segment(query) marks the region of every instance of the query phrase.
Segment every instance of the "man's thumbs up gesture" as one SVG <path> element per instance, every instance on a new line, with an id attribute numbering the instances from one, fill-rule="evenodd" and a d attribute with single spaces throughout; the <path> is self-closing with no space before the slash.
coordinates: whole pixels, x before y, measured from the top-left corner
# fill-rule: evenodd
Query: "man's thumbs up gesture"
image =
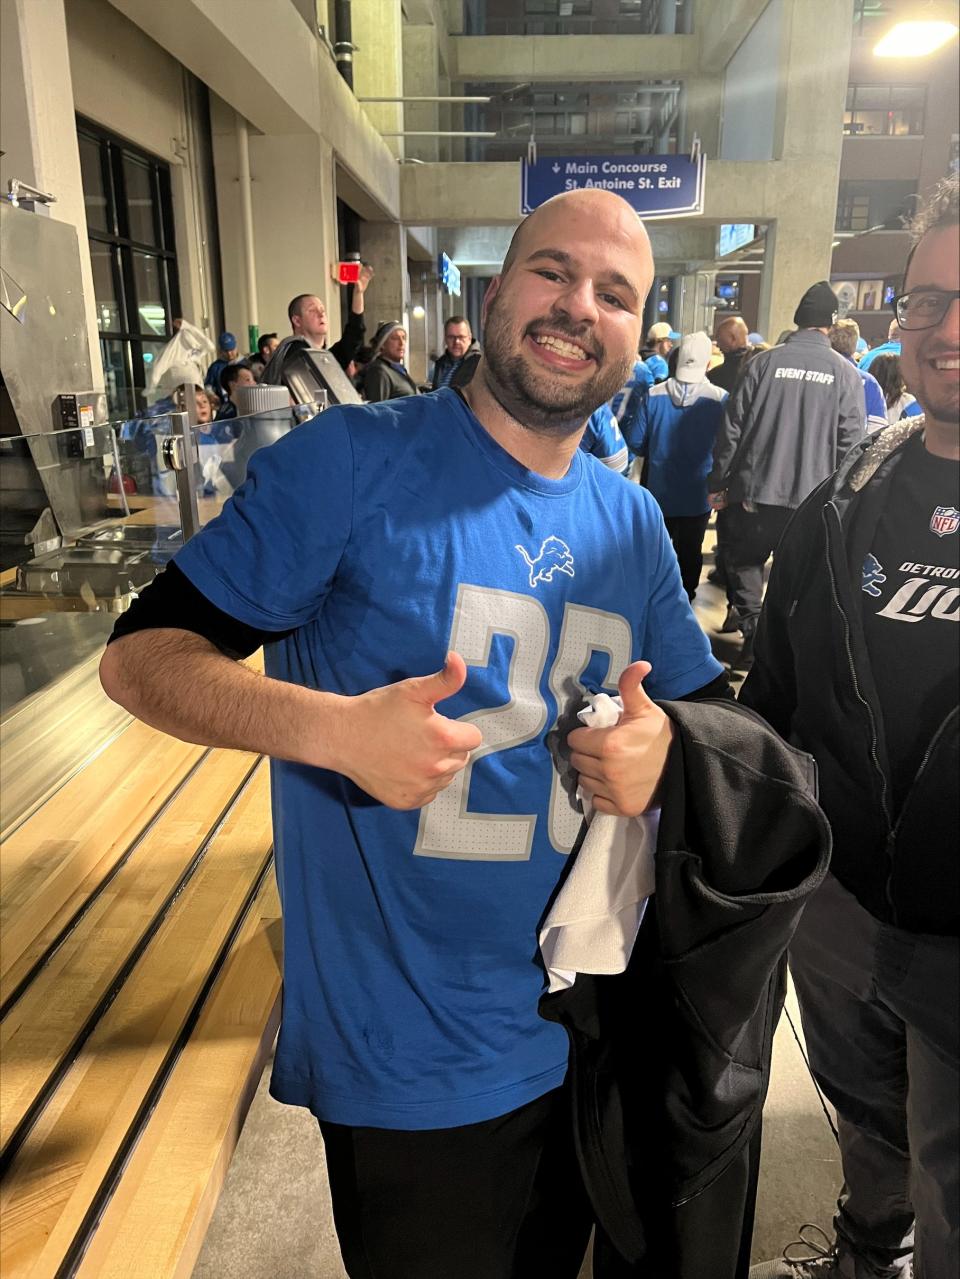
<path id="1" fill-rule="evenodd" d="M 649 663 L 641 661 L 629 665 L 620 676 L 619 689 L 624 708 L 619 724 L 610 728 L 578 728 L 568 735 L 572 766 L 578 771 L 580 785 L 598 811 L 618 816 L 633 817 L 646 811 L 654 804 L 674 733 L 672 721 L 646 694 L 642 683 L 652 668 Z"/>
<path id="2" fill-rule="evenodd" d="M 418 809 L 431 801 L 467 764 L 470 752 L 482 744 L 482 734 L 473 724 L 446 718 L 435 709 L 437 703 L 456 694 L 466 682 L 466 666 L 460 654 L 449 652 L 442 670 L 427 676 L 411 678 L 344 700 L 335 767 L 377 800 L 395 809 Z"/>

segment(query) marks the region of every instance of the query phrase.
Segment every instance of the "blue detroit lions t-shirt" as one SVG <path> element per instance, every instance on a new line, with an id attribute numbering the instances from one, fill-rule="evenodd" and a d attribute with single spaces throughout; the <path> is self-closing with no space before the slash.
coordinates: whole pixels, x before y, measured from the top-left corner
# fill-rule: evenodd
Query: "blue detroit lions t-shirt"
<path id="1" fill-rule="evenodd" d="M 182 549 L 176 562 L 207 599 L 255 628 L 293 632 L 264 648 L 269 676 L 349 696 L 441 668 L 449 648 L 459 651 L 469 667 L 465 689 L 437 707 L 448 717 L 469 717 L 483 733 L 483 744 L 454 783 L 422 811 L 386 809 L 340 774 L 281 761 L 272 761 L 275 839 L 285 938 L 283 1015 L 272 1083 L 273 1096 L 341 1124 L 417 1129 L 463 1125 L 502 1115 L 561 1084 L 566 1070 L 567 1034 L 536 1014 L 543 976 L 537 958 L 537 924 L 572 846 L 582 819 L 557 779 L 545 739 L 561 711 L 580 701 L 582 688 L 614 690 L 623 667 L 642 656 L 654 666 L 646 685 L 653 697 L 670 698 L 693 691 L 721 673 L 688 604 L 659 512 L 651 496 L 577 449 L 566 477 L 552 481 L 526 470 L 491 438 L 454 391 L 365 407 L 333 408 L 252 457 L 247 481 L 216 519 Z"/>

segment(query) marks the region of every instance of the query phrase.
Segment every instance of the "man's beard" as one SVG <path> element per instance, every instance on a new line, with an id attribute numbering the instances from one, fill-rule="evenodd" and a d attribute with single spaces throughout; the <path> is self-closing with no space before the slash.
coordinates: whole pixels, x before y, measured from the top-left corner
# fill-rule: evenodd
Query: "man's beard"
<path id="1" fill-rule="evenodd" d="M 500 317 L 501 301 L 498 294 L 488 308 L 484 336 L 484 354 L 481 366 L 487 386 L 501 407 L 522 426 L 538 434 L 564 436 L 583 426 L 589 416 L 624 386 L 633 367 L 633 356 L 607 362 L 604 349 L 596 339 L 588 340 L 589 326 L 573 325 L 564 313 L 554 313 L 530 323 L 521 335 L 513 332 L 505 316 Z M 585 381 L 570 385 L 560 376 L 553 380 L 547 367 L 540 371 L 531 368 L 526 357 L 515 348 L 526 336 L 542 328 L 587 346 L 597 363 L 594 375 Z"/>

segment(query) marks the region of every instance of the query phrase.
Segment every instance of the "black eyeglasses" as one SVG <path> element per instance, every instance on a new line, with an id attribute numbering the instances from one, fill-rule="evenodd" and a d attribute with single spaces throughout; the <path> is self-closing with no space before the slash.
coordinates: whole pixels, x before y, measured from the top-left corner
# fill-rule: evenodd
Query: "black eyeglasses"
<path id="1" fill-rule="evenodd" d="M 897 296 L 893 302 L 897 320 L 900 327 L 905 330 L 920 330 L 934 327 L 942 321 L 953 302 L 960 298 L 960 290 L 916 289 Z"/>

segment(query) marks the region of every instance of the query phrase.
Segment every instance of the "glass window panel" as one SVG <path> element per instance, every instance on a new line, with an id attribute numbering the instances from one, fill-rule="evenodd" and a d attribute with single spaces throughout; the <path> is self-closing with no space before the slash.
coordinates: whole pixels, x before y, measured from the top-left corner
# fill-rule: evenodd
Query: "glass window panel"
<path id="1" fill-rule="evenodd" d="M 587 133 L 587 118 L 586 114 L 571 114 L 569 117 L 569 132 L 574 135 L 582 135 Z"/>
<path id="2" fill-rule="evenodd" d="M 88 227 L 95 230 L 110 231 L 107 195 L 104 188 L 101 149 L 97 141 L 80 134 L 78 138 L 85 209 Z"/>
<path id="3" fill-rule="evenodd" d="M 162 259 L 135 251 L 131 254 L 137 303 L 138 318 L 135 327 L 140 333 L 147 334 L 165 335 L 168 331 L 162 275 L 165 265 Z"/>
<path id="4" fill-rule="evenodd" d="M 891 108 L 905 107 L 922 109 L 925 103 L 926 90 L 921 86 L 893 86 L 890 91 L 890 104 Z"/>
<path id="5" fill-rule="evenodd" d="M 91 240 L 90 247 L 94 288 L 97 309 L 98 327 L 100 331 L 118 331 L 123 329 L 122 311 L 115 284 L 116 276 L 114 268 L 116 251 L 114 246 Z"/>
<path id="6" fill-rule="evenodd" d="M 147 164 L 124 153 L 123 160 L 124 177 L 126 188 L 129 238 L 137 242 L 152 245 L 158 244 L 155 213 L 153 172 Z"/>
<path id="7" fill-rule="evenodd" d="M 855 117 L 855 125 L 854 132 L 862 136 L 874 136 L 883 135 L 887 130 L 887 111 L 863 111 L 858 108 Z"/>
<path id="8" fill-rule="evenodd" d="M 850 202 L 850 211 L 849 226 L 851 230 L 866 230 L 870 225 L 870 207 L 869 196 L 855 196 Z"/>
<path id="9" fill-rule="evenodd" d="M 108 406 L 108 413 L 111 418 L 123 417 L 133 412 L 134 407 L 130 385 L 129 358 L 129 343 L 111 339 L 101 339 L 101 349 Z"/>
<path id="10" fill-rule="evenodd" d="M 143 375 L 142 379 L 143 383 L 142 387 L 138 385 L 135 389 L 137 393 L 138 402 L 146 403 L 144 392 L 150 380 L 150 376 L 153 365 L 166 345 L 166 341 L 144 341 L 140 343 L 142 353 Z"/>
<path id="11" fill-rule="evenodd" d="M 889 86 L 865 86 L 861 85 L 856 87 L 856 107 L 858 114 L 865 111 L 880 110 L 887 111 L 889 104 Z"/>

